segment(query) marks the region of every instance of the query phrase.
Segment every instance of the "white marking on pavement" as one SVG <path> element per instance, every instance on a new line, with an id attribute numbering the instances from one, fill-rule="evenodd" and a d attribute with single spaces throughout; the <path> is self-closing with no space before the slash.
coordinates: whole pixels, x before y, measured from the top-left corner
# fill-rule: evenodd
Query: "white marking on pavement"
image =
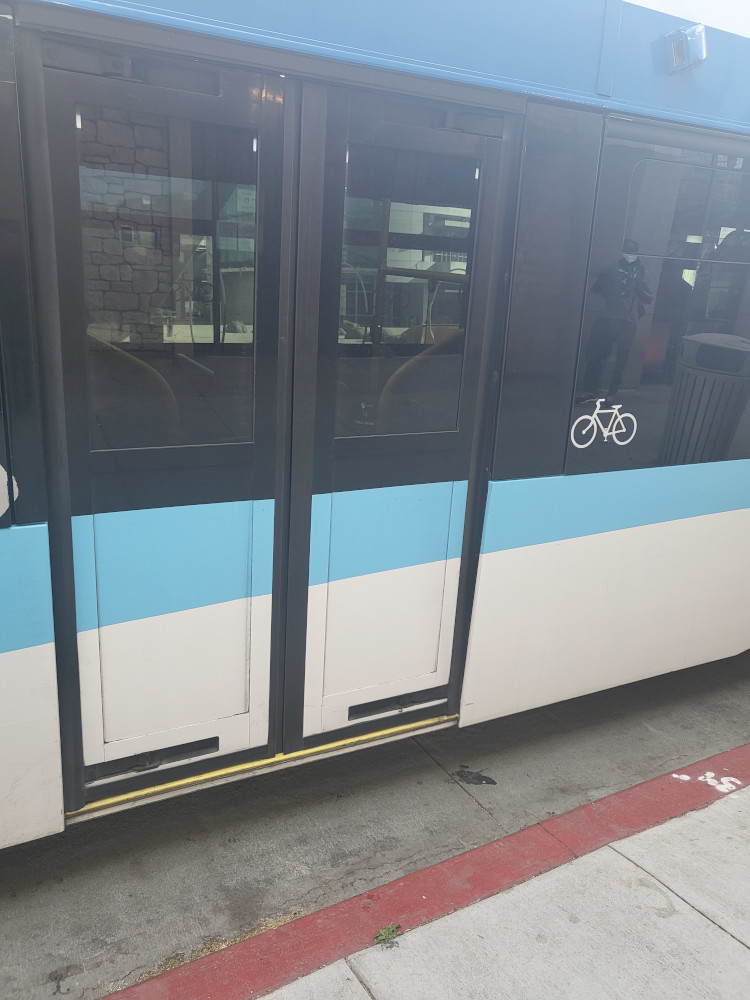
<path id="1" fill-rule="evenodd" d="M 741 780 L 734 777 L 727 776 L 721 779 L 717 779 L 714 772 L 709 771 L 704 774 L 699 776 L 697 780 L 702 781 L 717 789 L 718 792 L 725 793 L 731 792 L 742 785 Z"/>

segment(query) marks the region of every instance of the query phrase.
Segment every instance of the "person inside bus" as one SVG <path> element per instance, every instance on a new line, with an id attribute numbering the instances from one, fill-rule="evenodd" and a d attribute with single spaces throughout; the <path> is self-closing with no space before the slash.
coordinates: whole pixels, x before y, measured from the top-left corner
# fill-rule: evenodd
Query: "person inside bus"
<path id="1" fill-rule="evenodd" d="M 616 262 L 601 272 L 592 286 L 592 292 L 604 298 L 604 311 L 593 323 L 585 349 L 585 365 L 582 394 L 577 398 L 577 402 L 584 402 L 600 398 L 605 394 L 600 391 L 604 365 L 614 352 L 614 362 L 607 396 L 610 401 L 618 392 L 636 334 L 637 324 L 645 313 L 645 307 L 654 298 L 646 281 L 644 267 L 639 257 L 639 246 L 634 240 L 626 239 L 623 243 L 622 254 Z"/>

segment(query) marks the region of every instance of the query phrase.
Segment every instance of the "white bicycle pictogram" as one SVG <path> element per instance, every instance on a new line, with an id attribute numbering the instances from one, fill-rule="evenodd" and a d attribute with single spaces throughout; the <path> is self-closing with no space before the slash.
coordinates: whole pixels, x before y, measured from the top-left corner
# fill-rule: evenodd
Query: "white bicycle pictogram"
<path id="1" fill-rule="evenodd" d="M 637 422 L 635 416 L 630 412 L 621 413 L 621 404 L 614 405 L 610 408 L 602 408 L 601 404 L 606 402 L 604 398 L 596 399 L 596 406 L 593 414 L 585 414 L 576 419 L 571 428 L 570 436 L 572 444 L 579 449 L 585 448 L 592 444 L 597 435 L 597 430 L 601 431 L 604 441 L 610 438 L 618 445 L 626 445 L 631 442 L 637 432 Z M 605 425 L 601 417 L 609 414 L 609 422 Z"/>

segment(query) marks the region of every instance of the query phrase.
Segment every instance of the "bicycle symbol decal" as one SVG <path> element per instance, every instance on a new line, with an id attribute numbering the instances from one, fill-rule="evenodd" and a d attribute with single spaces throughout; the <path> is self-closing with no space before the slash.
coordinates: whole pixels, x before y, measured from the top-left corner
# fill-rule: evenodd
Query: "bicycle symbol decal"
<path id="1" fill-rule="evenodd" d="M 611 439 L 618 445 L 628 445 L 633 439 L 637 430 L 637 422 L 635 416 L 630 412 L 621 413 L 621 404 L 614 405 L 610 408 L 602 408 L 601 404 L 606 402 L 604 398 L 596 399 L 596 406 L 593 414 L 583 414 L 575 420 L 571 428 L 570 436 L 572 444 L 579 449 L 585 448 L 592 444 L 596 438 L 597 431 L 601 431 L 604 441 Z M 601 416 L 609 416 L 609 420 L 606 424 Z"/>

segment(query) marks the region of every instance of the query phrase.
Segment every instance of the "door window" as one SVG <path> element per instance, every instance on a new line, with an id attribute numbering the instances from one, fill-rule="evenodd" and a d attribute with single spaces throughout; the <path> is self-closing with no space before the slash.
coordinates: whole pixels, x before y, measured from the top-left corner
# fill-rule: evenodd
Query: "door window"
<path id="1" fill-rule="evenodd" d="M 258 137 L 254 130 L 105 107 L 80 106 L 77 111 L 80 195 L 83 239 L 90 434 L 92 450 L 252 441 L 253 433 L 257 155 Z"/>
<path id="2" fill-rule="evenodd" d="M 336 437 L 452 430 L 456 427 L 461 385 L 479 170 L 477 162 L 468 158 L 418 151 L 353 144 L 348 147 L 341 270 L 336 397 Z"/>

